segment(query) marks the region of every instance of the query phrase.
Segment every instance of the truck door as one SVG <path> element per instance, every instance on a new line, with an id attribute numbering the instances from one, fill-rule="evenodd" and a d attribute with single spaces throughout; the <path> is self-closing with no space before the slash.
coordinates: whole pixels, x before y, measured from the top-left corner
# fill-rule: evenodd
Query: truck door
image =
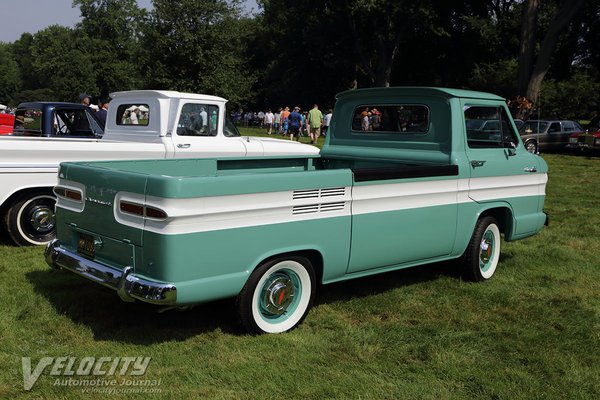
<path id="1" fill-rule="evenodd" d="M 353 188 L 351 255 L 347 272 L 349 273 L 425 260 L 449 254 L 452 250 L 456 234 L 458 180 L 453 176 L 371 182 L 367 184 L 356 183 Z"/>
<path id="2" fill-rule="evenodd" d="M 239 137 L 225 137 L 222 133 L 224 116 L 217 104 L 211 104 L 187 102 L 182 105 L 177 123 L 176 131 L 172 135 L 176 158 L 205 157 L 234 156 L 246 156 L 246 150 L 244 145 Z"/>
<path id="3" fill-rule="evenodd" d="M 449 163 L 437 165 L 419 165 L 399 165 L 395 167 L 354 169 L 354 184 L 352 190 L 352 224 L 351 251 L 347 273 L 396 266 L 443 256 L 451 253 L 456 233 L 458 190 L 458 167 Z M 375 104 L 358 106 L 354 111 L 351 127 L 358 137 L 368 137 L 372 140 L 393 135 L 418 144 L 430 135 L 430 108 L 423 105 L 407 103 L 403 104 Z"/>
<path id="4" fill-rule="evenodd" d="M 469 198 L 479 203 L 494 202 L 505 203 L 511 210 L 513 215 L 519 215 L 518 219 L 513 221 L 515 234 L 522 234 L 536 230 L 539 219 L 539 212 L 540 190 L 540 182 L 545 180 L 545 174 L 538 173 L 539 164 L 537 156 L 526 151 L 519 139 L 509 117 L 507 108 L 494 103 L 486 104 L 483 100 L 478 104 L 463 103 L 463 108 L 466 130 L 466 152 L 470 166 L 469 193 Z M 499 121 L 498 130 L 483 131 L 468 128 L 475 125 L 469 122 L 475 119 L 492 120 Z"/>

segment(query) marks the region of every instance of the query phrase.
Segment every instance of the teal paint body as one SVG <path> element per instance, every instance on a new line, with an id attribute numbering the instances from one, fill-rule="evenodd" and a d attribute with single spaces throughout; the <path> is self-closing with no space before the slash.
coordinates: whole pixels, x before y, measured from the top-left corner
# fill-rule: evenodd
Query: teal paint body
<path id="1" fill-rule="evenodd" d="M 494 215 L 499 222 L 507 240 L 515 240 L 538 233 L 546 220 L 543 210 L 546 164 L 541 158 L 526 151 L 516 134 L 514 148 L 476 148 L 469 145 L 465 131 L 464 110 L 471 106 L 494 107 L 509 113 L 504 100 L 496 96 L 477 92 L 429 88 L 391 88 L 349 91 L 339 95 L 327 140 L 320 157 L 291 157 L 122 161 L 61 164 L 61 185 L 70 181 L 84 183 L 86 203 L 83 212 L 57 207 L 58 239 L 62 247 L 75 253 L 82 233 L 94 236 L 103 243 L 95 252 L 95 261 L 120 271 L 132 265 L 135 276 L 151 281 L 171 283 L 177 287 L 177 305 L 192 304 L 238 295 L 253 270 L 270 258 L 283 254 L 308 253 L 319 270 L 320 282 L 329 283 L 459 257 L 465 250 L 478 220 L 482 215 Z M 426 133 L 359 132 L 352 129 L 352 115 L 358 107 L 373 105 L 411 104 L 426 106 L 431 116 Z M 124 222 L 115 220 L 119 206 L 115 193 L 131 193 L 141 196 L 141 202 L 165 210 L 169 216 L 167 222 L 128 216 Z"/>

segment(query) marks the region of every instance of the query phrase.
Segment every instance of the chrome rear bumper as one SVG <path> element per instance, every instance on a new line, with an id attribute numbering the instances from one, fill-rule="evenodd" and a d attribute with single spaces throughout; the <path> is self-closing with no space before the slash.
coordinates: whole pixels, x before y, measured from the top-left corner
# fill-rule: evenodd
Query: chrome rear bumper
<path id="1" fill-rule="evenodd" d="M 45 250 L 45 259 L 48 265 L 56 269 L 65 269 L 117 291 L 122 300 L 130 302 L 136 299 L 146 302 L 159 305 L 175 305 L 177 298 L 177 290 L 174 284 L 151 281 L 137 277 L 133 273 L 133 267 L 129 266 L 120 271 L 105 265 L 92 261 L 60 247 L 60 242 L 55 239 L 48 244 Z"/>

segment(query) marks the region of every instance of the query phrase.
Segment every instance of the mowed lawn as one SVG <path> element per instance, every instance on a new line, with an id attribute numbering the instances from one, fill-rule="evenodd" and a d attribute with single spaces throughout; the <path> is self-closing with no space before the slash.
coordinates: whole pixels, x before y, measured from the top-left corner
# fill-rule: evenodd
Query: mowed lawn
<path id="1" fill-rule="evenodd" d="M 116 294 L 65 272 L 49 270 L 42 257 L 43 248 L 17 248 L 4 243 L 0 247 L 0 398 L 111 398 L 105 394 L 82 394 L 82 388 L 59 386 L 47 367 L 29 393 L 23 389 L 22 357 L 31 357 L 33 369 L 42 357 L 152 357 L 143 379 L 160 379 L 160 394 L 126 394 L 117 398 L 369 399 L 600 399 L 600 158 L 565 155 L 545 155 L 551 170 L 545 205 L 552 223 L 537 236 L 513 243 L 505 243 L 496 277 L 486 283 L 471 283 L 461 280 L 452 263 L 436 264 L 318 288 L 316 304 L 300 328 L 282 335 L 249 336 L 239 333 L 232 300 L 202 305 L 191 310 L 157 313 L 155 306 L 121 302 Z"/>

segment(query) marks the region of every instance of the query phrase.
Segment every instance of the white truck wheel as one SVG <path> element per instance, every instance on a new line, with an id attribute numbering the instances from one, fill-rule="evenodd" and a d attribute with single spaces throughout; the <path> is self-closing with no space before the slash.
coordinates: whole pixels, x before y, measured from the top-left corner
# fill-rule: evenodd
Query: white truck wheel
<path id="1" fill-rule="evenodd" d="M 54 196 L 50 194 L 42 192 L 33 192 L 21 196 L 15 200 L 6 213 L 5 218 L 5 225 L 9 236 L 15 244 L 20 246 L 37 245 L 42 245 L 52 240 L 55 236 L 55 216 L 54 209 L 56 200 Z"/>
<path id="2" fill-rule="evenodd" d="M 282 333 L 292 329 L 302 322 L 312 305 L 315 289 L 315 277 L 313 268 L 309 260 L 303 257 L 290 256 L 273 260 L 260 266 L 253 272 L 237 298 L 237 309 L 243 328 L 250 333 Z"/>
<path id="3" fill-rule="evenodd" d="M 497 221 L 492 217 L 485 217 L 478 220 L 468 246 L 463 255 L 461 261 L 465 278 L 472 281 L 481 281 L 489 279 L 494 275 L 498 264 L 501 245 L 501 239 L 500 232 Z"/>

